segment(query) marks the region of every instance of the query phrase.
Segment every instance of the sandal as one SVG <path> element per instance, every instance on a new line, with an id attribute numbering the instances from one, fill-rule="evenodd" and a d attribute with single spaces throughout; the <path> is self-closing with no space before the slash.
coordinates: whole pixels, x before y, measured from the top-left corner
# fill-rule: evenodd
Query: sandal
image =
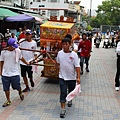
<path id="1" fill-rule="evenodd" d="M 24 96 L 22 92 L 19 94 L 21 100 L 24 100 Z"/>
<path id="2" fill-rule="evenodd" d="M 4 107 L 9 106 L 11 103 L 11 101 L 7 101 L 1 106 Z"/>

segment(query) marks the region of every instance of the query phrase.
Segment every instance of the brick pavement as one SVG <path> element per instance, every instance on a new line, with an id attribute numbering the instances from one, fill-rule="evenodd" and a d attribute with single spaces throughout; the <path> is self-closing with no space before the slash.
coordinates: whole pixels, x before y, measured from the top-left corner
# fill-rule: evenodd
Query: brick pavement
<path id="1" fill-rule="evenodd" d="M 115 48 L 108 49 L 104 49 L 100 47 L 99 49 L 93 48 L 92 57 L 91 55 L 90 64 L 90 73 L 88 73 L 84 72 L 84 73 L 81 77 L 81 83 L 82 91 L 80 95 L 76 97 L 73 101 L 73 106 L 70 108 L 66 107 L 67 113 L 65 120 L 120 120 L 120 91 L 118 92 L 114 90 L 114 80 L 116 69 L 116 61 Z M 61 120 L 59 117 L 60 110 L 59 97 L 59 86 L 57 81 L 53 81 L 52 79 L 41 78 L 40 76 L 40 72 L 42 68 L 43 67 L 39 67 L 39 73 L 35 73 L 34 75 L 36 86 L 30 92 L 26 93 L 25 92 L 25 97 L 24 101 L 21 101 L 16 91 L 11 90 L 11 95 L 12 105 L 5 108 L 1 107 L 0 108 L 0 120 Z M 2 90 L 2 84 L 0 84 L 0 106 L 6 101 L 4 93 Z M 21 78 L 22 88 L 24 88 L 25 87 Z"/>

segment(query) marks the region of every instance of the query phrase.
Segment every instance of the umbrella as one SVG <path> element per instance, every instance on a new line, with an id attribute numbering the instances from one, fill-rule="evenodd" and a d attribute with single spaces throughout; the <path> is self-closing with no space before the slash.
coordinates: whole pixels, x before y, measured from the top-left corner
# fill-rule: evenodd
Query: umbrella
<path id="1" fill-rule="evenodd" d="M 7 17 L 10 16 L 14 16 L 18 15 L 18 14 L 8 9 L 2 8 L 0 8 L 0 19 L 2 20 Z"/>
<path id="2" fill-rule="evenodd" d="M 31 16 L 24 14 L 19 14 L 19 15 L 8 17 L 4 20 L 11 22 L 20 21 L 22 22 L 23 21 L 30 21 L 35 20 L 35 18 Z"/>

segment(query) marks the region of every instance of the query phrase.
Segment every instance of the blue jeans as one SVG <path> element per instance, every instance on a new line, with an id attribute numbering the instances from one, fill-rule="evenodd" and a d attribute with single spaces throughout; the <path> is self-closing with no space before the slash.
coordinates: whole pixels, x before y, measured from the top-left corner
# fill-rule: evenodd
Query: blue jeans
<path id="1" fill-rule="evenodd" d="M 71 92 L 72 91 L 73 91 L 76 85 L 76 80 L 70 80 L 66 81 L 63 79 L 59 78 L 60 92 L 60 101 L 61 103 L 65 103 L 66 101 L 67 94 Z M 67 87 L 68 89 L 68 93 L 67 92 Z"/>
<path id="2" fill-rule="evenodd" d="M 86 67 L 87 68 L 88 68 L 89 62 L 90 57 L 80 57 L 80 61 L 81 71 L 83 71 L 83 66 L 85 61 Z"/>
<path id="3" fill-rule="evenodd" d="M 19 91 L 20 91 L 21 88 L 20 83 L 20 76 L 18 75 L 9 77 L 6 76 L 2 76 L 3 89 L 4 91 L 8 91 L 10 88 L 10 84 L 11 84 L 13 89 L 15 90 L 15 89 Z"/>

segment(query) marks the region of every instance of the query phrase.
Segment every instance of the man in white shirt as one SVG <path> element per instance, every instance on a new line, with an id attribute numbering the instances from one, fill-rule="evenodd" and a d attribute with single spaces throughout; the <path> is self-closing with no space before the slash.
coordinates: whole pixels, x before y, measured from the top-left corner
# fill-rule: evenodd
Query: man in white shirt
<path id="1" fill-rule="evenodd" d="M 117 56 L 117 70 L 115 80 L 115 90 L 118 91 L 119 91 L 120 81 L 119 82 L 120 74 L 120 42 L 118 42 L 116 50 Z"/>
<path id="2" fill-rule="evenodd" d="M 27 92 L 30 91 L 30 87 L 29 86 L 27 77 L 26 72 L 28 75 L 28 77 L 30 81 L 31 85 L 31 87 L 34 87 L 33 75 L 32 66 L 28 65 L 30 66 L 28 66 L 22 62 L 20 62 L 21 71 L 21 75 L 23 78 L 24 82 L 26 86 L 26 87 L 23 91 L 23 92 Z M 25 33 L 25 40 L 24 41 L 20 43 L 20 46 L 21 48 L 25 48 L 35 50 L 37 49 L 37 45 L 35 41 L 33 40 L 32 39 L 32 31 L 28 29 L 27 29 Z M 27 62 L 29 62 L 34 59 L 37 55 L 35 52 L 31 51 L 22 50 L 22 52 L 21 52 L 23 57 L 24 57 Z"/>
<path id="3" fill-rule="evenodd" d="M 22 57 L 20 49 L 18 48 L 18 44 L 17 44 L 15 39 L 14 38 L 10 38 L 8 41 L 8 45 L 9 45 L 7 49 L 1 52 L 0 61 L 1 64 L 0 69 L 1 69 L 0 71 L 0 75 L 2 75 L 3 90 L 5 91 L 6 96 L 7 100 L 3 105 L 3 107 L 5 107 L 11 104 L 10 95 L 10 83 L 12 86 L 12 88 L 17 90 L 19 94 L 21 100 L 25 99 L 24 98 L 24 94 L 23 96 L 20 84 L 20 77 L 19 66 L 19 62 L 17 61 L 22 60 L 25 64 L 29 64 L 30 63 L 26 62 L 24 58 Z M 16 52 L 19 51 L 19 53 Z"/>
<path id="4" fill-rule="evenodd" d="M 70 38 L 67 37 L 62 40 L 62 48 L 63 48 L 62 50 L 58 52 L 57 59 L 57 65 L 58 65 L 60 69 L 59 70 L 59 76 L 60 92 L 60 96 L 61 110 L 62 108 L 60 115 L 61 118 L 64 118 L 66 113 L 65 106 L 66 99 L 67 93 L 67 87 L 68 89 L 68 93 L 69 93 L 74 90 L 77 81 L 77 84 L 80 84 L 80 67 L 78 58 L 77 54 L 73 51 L 70 50 L 71 42 Z M 68 107 L 71 107 L 72 105 L 72 101 L 69 101 L 68 103 Z"/>

